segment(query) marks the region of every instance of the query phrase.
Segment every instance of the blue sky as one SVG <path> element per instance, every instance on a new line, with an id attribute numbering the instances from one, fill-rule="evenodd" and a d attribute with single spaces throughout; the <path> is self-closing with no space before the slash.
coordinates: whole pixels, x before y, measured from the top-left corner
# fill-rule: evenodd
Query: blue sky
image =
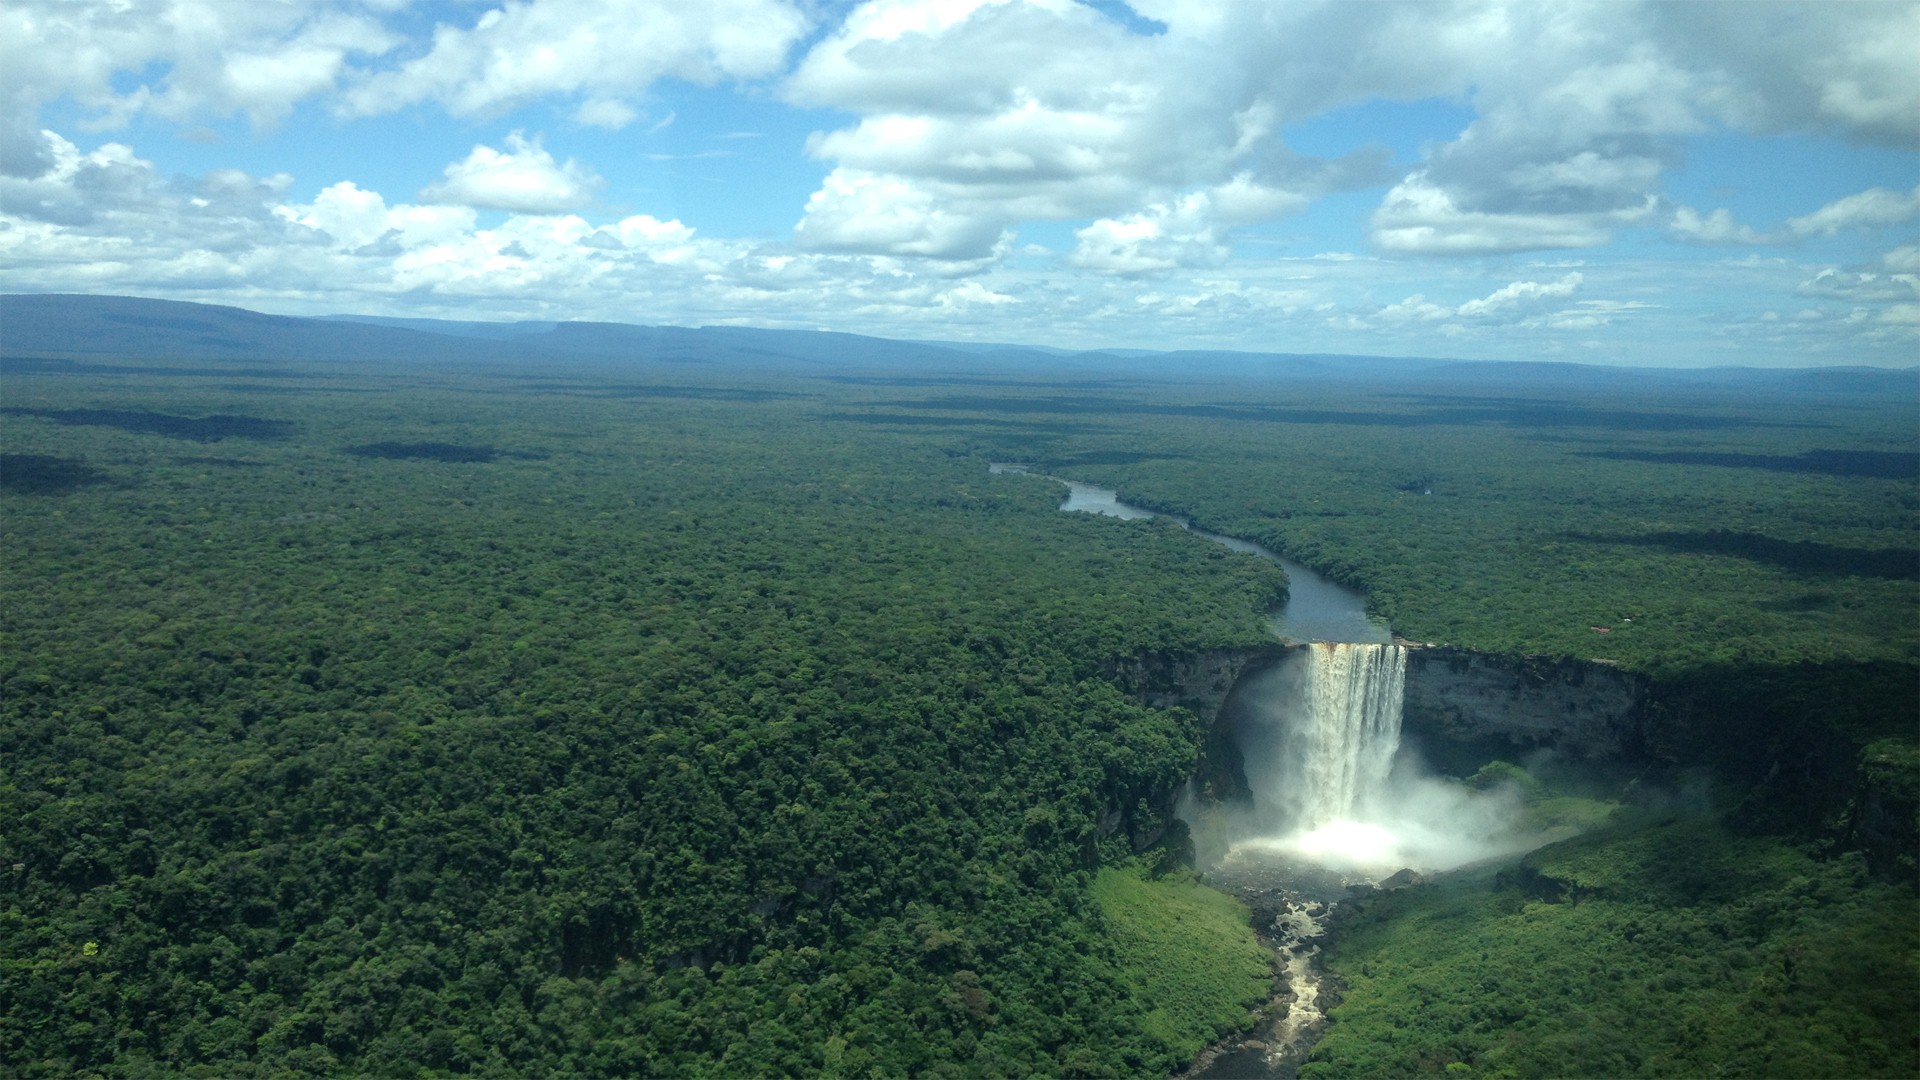
<path id="1" fill-rule="evenodd" d="M 228 303 L 263 311 L 814 327 L 895 337 L 1019 342 L 1068 347 L 1217 348 L 1690 366 L 1920 363 L 1920 3 L 1608 3 L 965 0 L 421 3 L 355 0 L 7 0 L 0 26 L 0 291 L 109 293 Z"/>

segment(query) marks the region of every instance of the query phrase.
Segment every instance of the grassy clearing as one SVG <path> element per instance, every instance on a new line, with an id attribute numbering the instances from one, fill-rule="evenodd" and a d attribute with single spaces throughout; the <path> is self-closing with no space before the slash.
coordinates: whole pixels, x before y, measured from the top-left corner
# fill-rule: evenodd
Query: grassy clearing
<path id="1" fill-rule="evenodd" d="M 1188 1059 L 1220 1034 L 1246 1025 L 1271 990 L 1271 954 L 1254 935 L 1245 905 L 1184 875 L 1149 877 L 1143 867 L 1102 868 L 1091 889 L 1119 952 L 1122 978 L 1146 1010 L 1146 1031 L 1181 1059 Z"/>

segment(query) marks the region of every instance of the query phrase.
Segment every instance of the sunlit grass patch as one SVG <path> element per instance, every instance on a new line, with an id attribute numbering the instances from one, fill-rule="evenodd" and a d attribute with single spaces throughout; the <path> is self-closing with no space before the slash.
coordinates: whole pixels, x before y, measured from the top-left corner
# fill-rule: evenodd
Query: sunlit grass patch
<path id="1" fill-rule="evenodd" d="M 1253 1010 L 1269 995 L 1272 973 L 1271 953 L 1254 936 L 1247 908 L 1237 900 L 1181 874 L 1150 878 L 1142 867 L 1102 868 L 1091 889 L 1119 953 L 1122 977 L 1146 1011 L 1145 1029 L 1178 1056 L 1188 1059 L 1218 1034 L 1248 1024 Z"/>

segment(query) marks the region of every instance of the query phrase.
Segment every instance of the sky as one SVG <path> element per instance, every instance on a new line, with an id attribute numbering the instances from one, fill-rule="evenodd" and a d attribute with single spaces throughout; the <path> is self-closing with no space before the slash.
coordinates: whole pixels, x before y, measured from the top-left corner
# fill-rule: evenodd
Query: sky
<path id="1" fill-rule="evenodd" d="M 1920 3 L 1608 2 L 1189 0 L 479 0 L 6 0 L 0 7 L 0 292 L 81 292 L 212 302 L 276 313 L 764 326 L 1073 348 L 1220 349 L 1689 366 L 1920 365 Z"/>

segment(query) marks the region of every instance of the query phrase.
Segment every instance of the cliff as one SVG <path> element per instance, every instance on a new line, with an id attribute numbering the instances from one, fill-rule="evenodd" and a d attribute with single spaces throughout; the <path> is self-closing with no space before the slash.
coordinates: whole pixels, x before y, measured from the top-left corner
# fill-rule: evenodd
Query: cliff
<path id="1" fill-rule="evenodd" d="M 1153 653 L 1121 661 L 1107 672 L 1108 677 L 1143 703 L 1156 708 L 1182 707 L 1196 714 L 1204 732 L 1194 783 L 1207 799 L 1217 801 L 1247 792 L 1239 751 L 1219 717 L 1226 700 L 1243 675 L 1275 664 L 1287 655 L 1288 647 L 1277 645 L 1250 648 L 1207 650 L 1191 653 Z M 1098 833 L 1104 837 L 1125 828 L 1136 853 L 1161 842 L 1176 819 L 1177 788 L 1121 792 L 1110 802 L 1099 823 Z"/>
<path id="2" fill-rule="evenodd" d="M 1251 668 L 1264 668 L 1286 656 L 1290 648 L 1278 644 L 1253 648 L 1207 650 L 1193 653 L 1149 654 L 1118 663 L 1108 674 L 1123 690 L 1154 708 L 1186 707 L 1210 725 L 1217 719 L 1222 705 L 1241 676 Z"/>
<path id="3" fill-rule="evenodd" d="M 1408 646 L 1402 732 L 1429 745 L 1439 742 L 1480 746 L 1499 745 L 1516 750 L 1548 748 L 1579 760 L 1613 761 L 1638 759 L 1645 753 L 1644 721 L 1648 692 L 1647 680 L 1605 664 L 1587 661 L 1482 653 L 1460 648 Z"/>

